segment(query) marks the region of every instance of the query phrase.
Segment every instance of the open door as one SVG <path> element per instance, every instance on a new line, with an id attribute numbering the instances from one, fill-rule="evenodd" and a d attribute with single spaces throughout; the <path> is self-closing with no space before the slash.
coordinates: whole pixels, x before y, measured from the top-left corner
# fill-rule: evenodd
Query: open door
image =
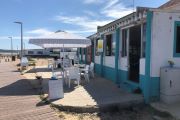
<path id="1" fill-rule="evenodd" d="M 141 44 L 141 26 L 139 25 L 140 26 L 131 27 L 129 30 L 129 58 L 128 56 L 129 60 L 129 69 L 128 74 L 129 72 L 128 76 L 130 81 L 137 82 L 139 82 L 139 72 L 140 60 Z"/>

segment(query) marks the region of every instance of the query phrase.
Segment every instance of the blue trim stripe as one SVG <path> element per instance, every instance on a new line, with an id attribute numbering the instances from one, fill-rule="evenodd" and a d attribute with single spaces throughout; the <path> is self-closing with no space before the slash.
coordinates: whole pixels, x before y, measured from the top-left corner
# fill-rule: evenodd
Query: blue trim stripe
<path id="1" fill-rule="evenodd" d="M 104 66 L 103 67 L 103 71 L 104 73 L 103 74 L 105 78 L 114 82 L 114 84 L 116 80 L 115 73 L 115 69 L 110 67 Z"/>
<path id="2" fill-rule="evenodd" d="M 101 65 L 100 64 L 96 64 L 95 62 L 95 73 L 99 75 L 101 75 Z"/>
<path id="3" fill-rule="evenodd" d="M 101 67 L 101 76 L 103 77 L 104 76 L 103 73 L 103 60 L 105 49 L 104 50 L 105 44 L 104 46 L 105 40 L 104 39 L 104 35 L 101 35 L 101 39 L 103 40 L 103 52 L 101 54 L 100 65 L 101 65 L 100 69 Z"/>
<path id="4" fill-rule="evenodd" d="M 144 88 L 144 92 L 145 102 L 148 103 L 150 102 L 150 91 L 151 87 L 149 86 L 151 86 L 150 79 L 151 81 L 150 75 L 150 71 L 151 65 L 150 67 L 151 52 L 151 37 L 152 21 L 153 13 L 152 11 L 148 11 L 147 14 L 147 19 L 146 34 L 146 53 L 145 68 L 145 77 L 146 75 L 145 80 L 146 78 L 144 85 L 145 85 Z"/>
<path id="5" fill-rule="evenodd" d="M 118 67 L 119 63 L 118 65 L 119 61 L 118 63 L 119 57 L 119 48 L 120 34 L 120 28 L 117 28 L 116 31 L 116 46 L 115 50 L 116 48 L 115 53 L 115 75 L 116 83 L 119 84 L 118 75 Z"/>

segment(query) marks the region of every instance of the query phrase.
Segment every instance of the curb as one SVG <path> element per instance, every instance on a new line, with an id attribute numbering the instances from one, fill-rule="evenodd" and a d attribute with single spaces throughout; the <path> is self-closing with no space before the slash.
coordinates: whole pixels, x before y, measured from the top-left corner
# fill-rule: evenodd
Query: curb
<path id="1" fill-rule="evenodd" d="M 130 108 L 138 106 L 144 106 L 145 104 L 142 100 L 141 102 L 139 101 L 126 102 L 120 103 L 116 103 L 104 105 L 94 106 L 81 106 L 83 107 L 75 106 L 69 106 L 59 105 L 52 103 L 53 101 L 48 100 L 46 95 L 46 98 L 44 95 L 40 95 L 40 98 L 44 103 L 49 104 L 53 107 L 61 111 L 78 113 L 89 113 L 104 112 L 111 112 L 123 109 Z"/>

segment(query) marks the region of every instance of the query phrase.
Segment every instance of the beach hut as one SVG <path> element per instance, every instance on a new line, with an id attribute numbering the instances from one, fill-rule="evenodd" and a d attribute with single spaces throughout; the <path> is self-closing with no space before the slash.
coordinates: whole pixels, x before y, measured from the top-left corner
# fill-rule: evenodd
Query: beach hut
<path id="1" fill-rule="evenodd" d="M 147 103 L 154 101 L 160 100 L 161 82 L 161 76 L 160 72 L 162 67 L 169 66 L 168 61 L 174 62 L 176 67 L 180 67 L 180 11 L 178 6 L 179 2 L 177 4 L 167 3 L 160 7 L 156 9 L 141 7 L 137 7 L 136 11 L 128 15 L 110 23 L 97 28 L 97 33 L 92 35 L 88 37 L 92 40 L 92 45 L 93 51 L 89 52 L 93 56 L 95 64 L 95 72 L 101 76 L 116 83 L 119 87 L 130 92 L 142 92 L 144 98 Z M 103 44 L 103 50 L 99 50 L 99 43 Z M 177 6 L 174 8 L 169 6 L 169 4 Z M 171 82 L 166 85 L 172 84 L 176 84 Z M 83 61 L 86 60 L 82 58 Z M 173 0 L 169 2 L 173 2 Z M 102 41 L 104 42 L 97 42 Z"/>

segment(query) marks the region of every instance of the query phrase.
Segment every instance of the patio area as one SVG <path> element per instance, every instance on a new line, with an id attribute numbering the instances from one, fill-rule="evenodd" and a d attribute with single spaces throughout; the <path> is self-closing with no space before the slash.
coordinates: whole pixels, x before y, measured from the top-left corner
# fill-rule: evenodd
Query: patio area
<path id="1" fill-rule="evenodd" d="M 108 109 L 115 106 L 120 108 L 127 107 L 132 105 L 136 105 L 143 104 L 143 96 L 140 94 L 136 94 L 130 93 L 119 88 L 113 82 L 100 77 L 96 75 L 95 74 L 95 78 L 91 78 L 89 83 L 83 79 L 82 78 L 79 86 L 76 85 L 78 84 L 72 84 L 71 88 L 64 84 L 64 98 L 52 101 L 51 102 L 54 106 L 58 107 L 63 110 L 81 112 L 93 112 L 99 110 L 99 109 L 104 110 Z M 27 79 L 29 79 L 32 84 L 35 85 L 37 81 L 35 78 L 36 75 L 41 75 L 43 79 L 43 91 L 46 96 L 48 93 L 48 81 L 52 74 L 50 69 L 49 69 L 45 66 L 39 66 L 41 67 L 36 67 L 36 69 L 32 69 L 26 72 L 24 75 Z"/>

